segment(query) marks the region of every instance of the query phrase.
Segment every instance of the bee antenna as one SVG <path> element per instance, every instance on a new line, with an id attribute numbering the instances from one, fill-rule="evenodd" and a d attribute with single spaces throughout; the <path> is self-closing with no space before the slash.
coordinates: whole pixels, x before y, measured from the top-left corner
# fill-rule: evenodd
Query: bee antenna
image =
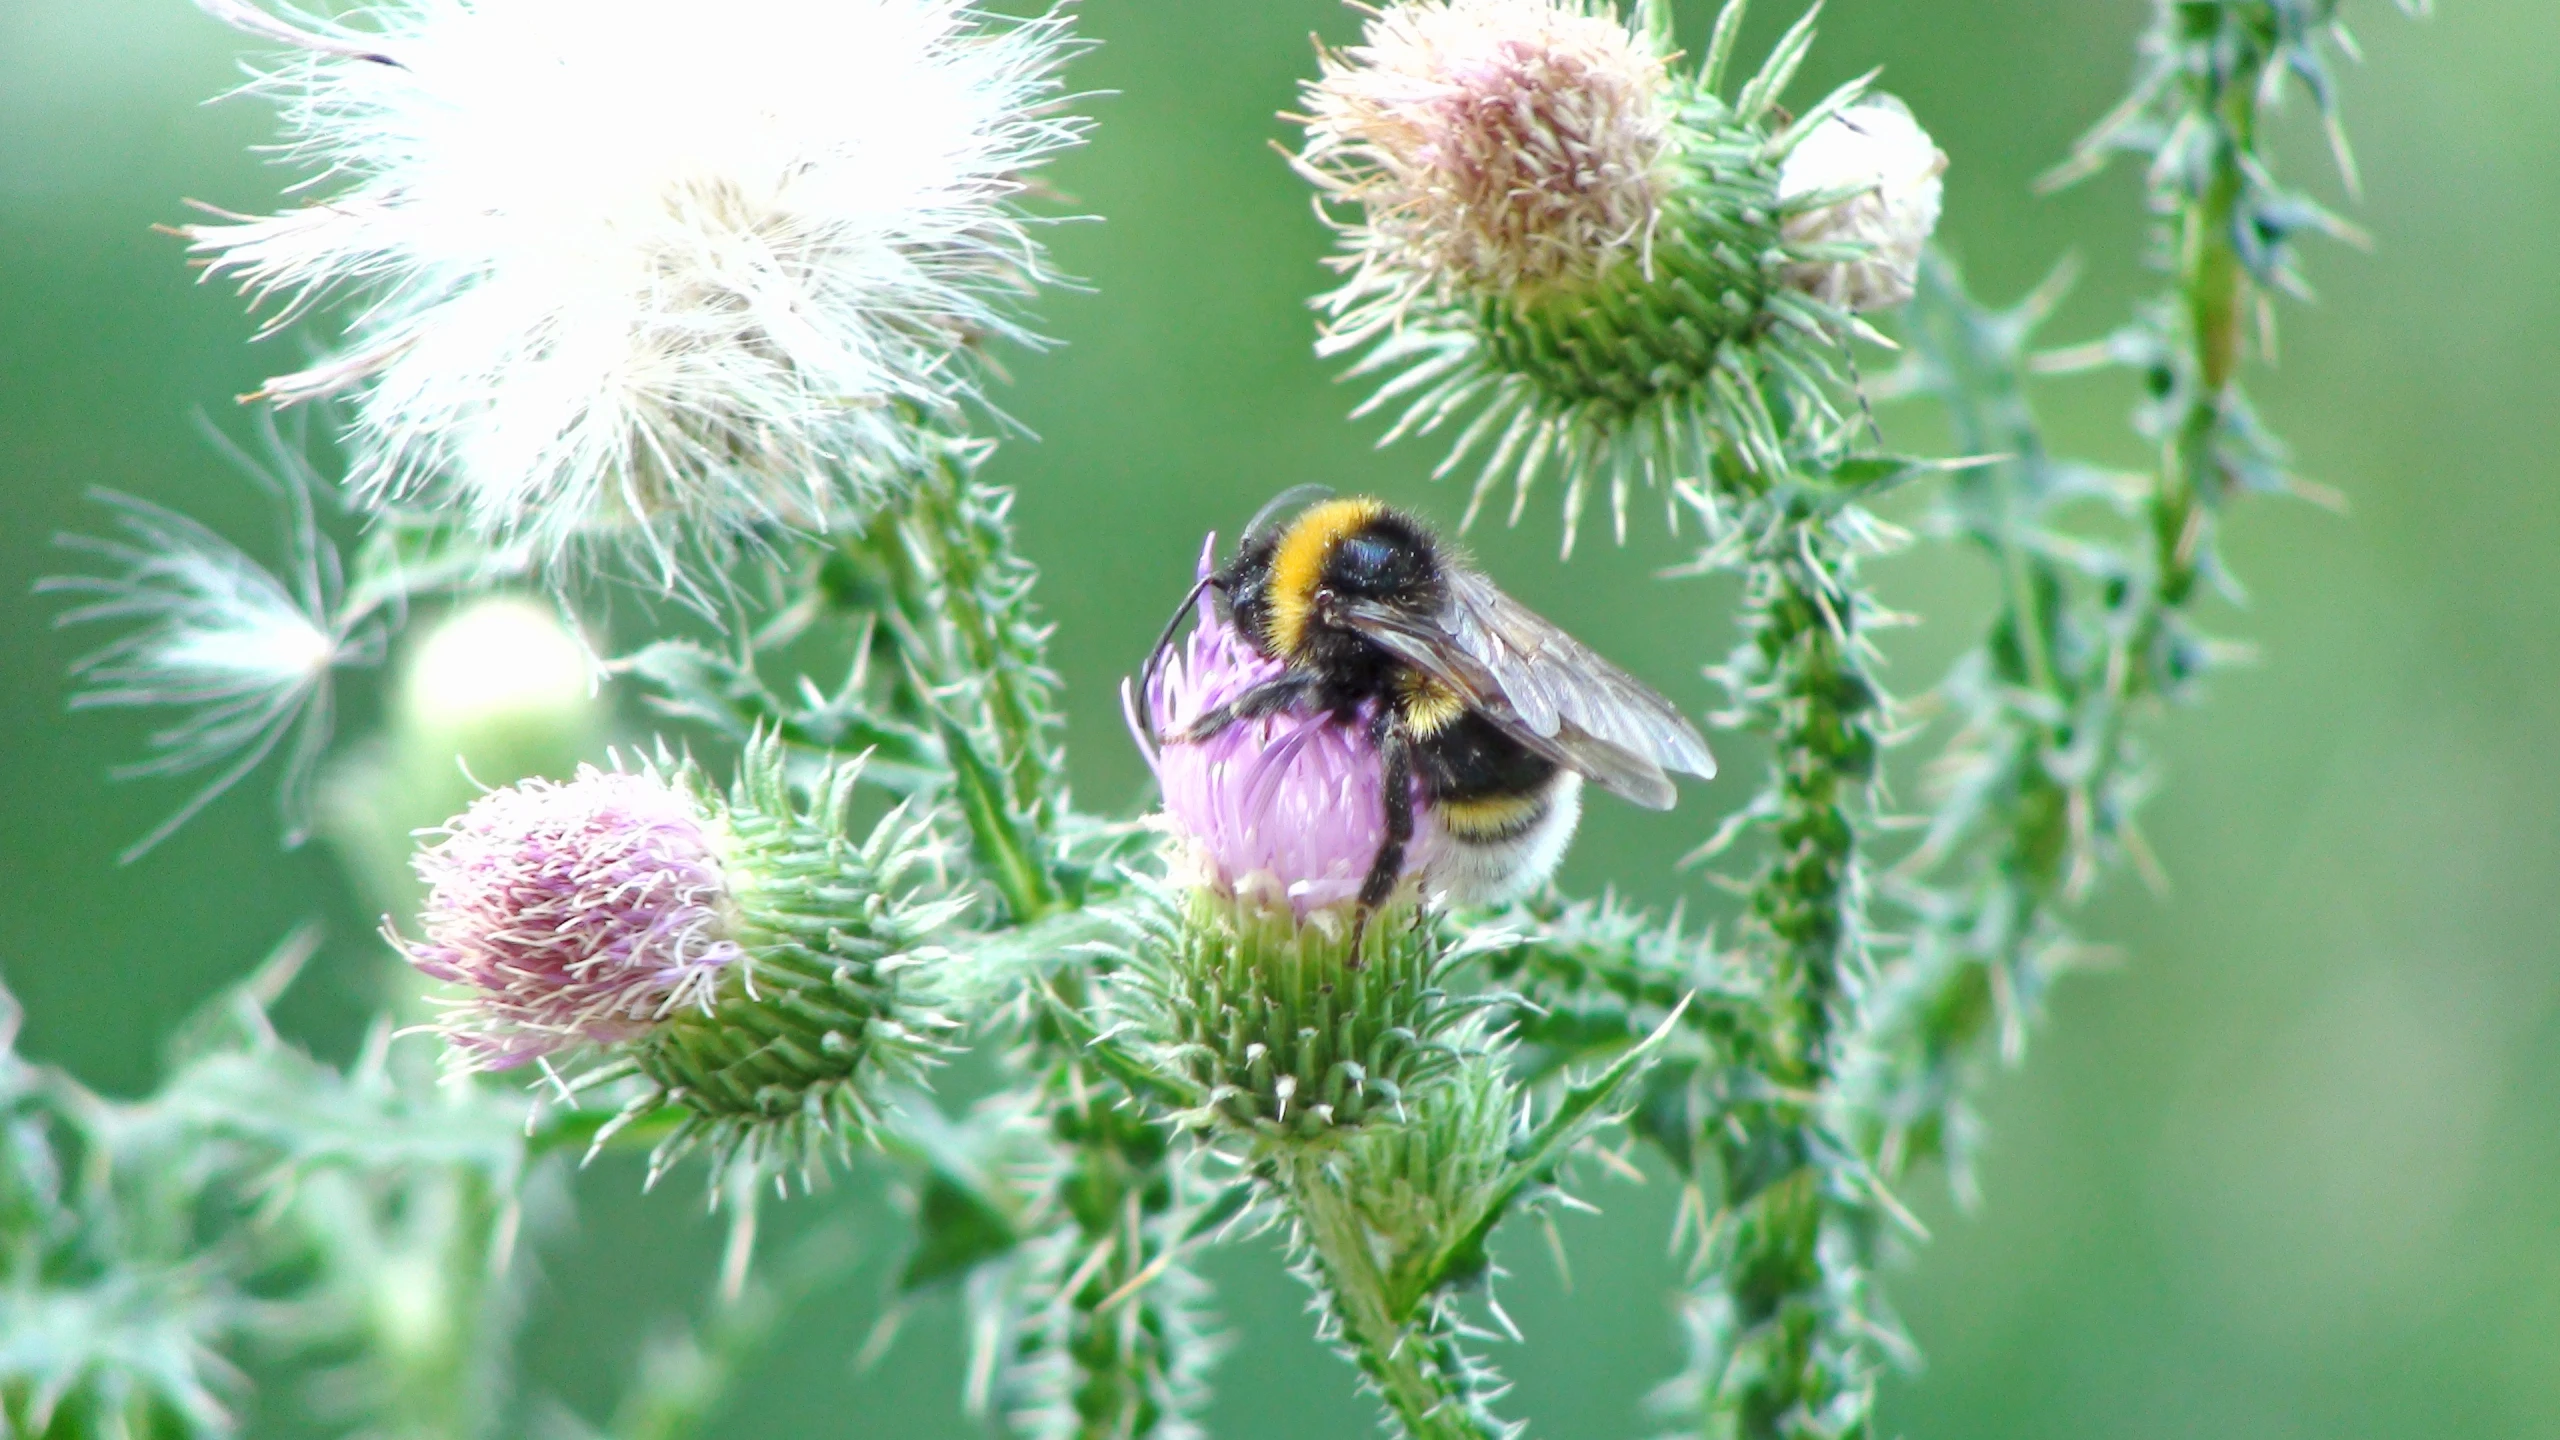
<path id="1" fill-rule="evenodd" d="M 1141 726 L 1150 744 L 1161 746 L 1161 738 L 1156 732 L 1151 694 L 1151 688 L 1164 656 L 1170 648 L 1183 621 L 1190 613 L 1203 592 L 1213 587 L 1223 588 L 1216 571 L 1200 576 L 1175 609 L 1143 665 L 1139 679 L 1139 705 Z"/>
<path id="2" fill-rule="evenodd" d="M 1239 542 L 1240 548 L 1249 546 L 1262 537 L 1273 521 L 1284 514 L 1290 514 L 1311 504 L 1332 498 L 1336 493 L 1331 487 L 1316 483 L 1308 483 L 1291 487 L 1273 498 L 1258 511 L 1246 527 Z"/>

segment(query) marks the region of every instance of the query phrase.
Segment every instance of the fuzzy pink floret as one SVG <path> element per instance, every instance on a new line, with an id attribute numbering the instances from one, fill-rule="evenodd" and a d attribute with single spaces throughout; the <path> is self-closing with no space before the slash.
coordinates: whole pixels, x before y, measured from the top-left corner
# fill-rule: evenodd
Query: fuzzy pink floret
<path id="1" fill-rule="evenodd" d="M 1289 903 L 1297 917 L 1354 900 L 1384 838 L 1382 765 L 1360 722 L 1343 723 L 1325 714 L 1292 711 L 1231 725 L 1203 743 L 1166 742 L 1149 757 L 1162 791 L 1166 823 L 1185 841 L 1203 879 L 1230 893 Z M 1204 604 L 1198 624 L 1148 684 L 1145 702 L 1158 735 L 1173 736 L 1204 713 L 1281 672 L 1280 663 L 1261 655 Z M 1407 856 L 1406 874 L 1420 869 L 1424 842 L 1418 838 Z"/>
<path id="2" fill-rule="evenodd" d="M 422 920 L 425 938 L 397 942 L 420 972 L 468 988 L 445 1020 L 446 1034 L 475 1069 L 504 1069 L 583 1043 L 608 1044 L 633 1038 L 681 1007 L 705 1003 L 716 978 L 742 954 L 727 933 L 728 886 L 697 803 L 655 776 L 586 769 L 568 784 L 531 780 L 482 796 L 414 860 L 430 892 Z"/>
<path id="3" fill-rule="evenodd" d="M 1664 60 L 1614 16 L 1587 13 L 1580 0 L 1419 0 L 1374 11 L 1359 46 L 1321 53 L 1322 78 L 1306 87 L 1308 141 L 1300 168 L 1330 196 L 1363 205 L 1367 220 L 1359 265 L 1403 272 L 1402 285 L 1485 294 L 1595 277 L 1622 255 L 1647 253 L 1673 173 L 1668 163 L 1673 115 Z"/>

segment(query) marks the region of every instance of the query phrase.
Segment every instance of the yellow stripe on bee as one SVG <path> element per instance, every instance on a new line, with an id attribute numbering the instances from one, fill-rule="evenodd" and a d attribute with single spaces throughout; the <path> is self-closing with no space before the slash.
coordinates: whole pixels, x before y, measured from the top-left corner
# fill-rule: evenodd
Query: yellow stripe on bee
<path id="1" fill-rule="evenodd" d="M 1372 522 L 1385 510 L 1375 499 L 1349 498 L 1323 502 L 1304 511 L 1291 525 L 1277 546 L 1267 586 L 1266 644 L 1272 654 L 1285 657 L 1294 655 L 1305 631 L 1307 616 L 1327 558 L 1341 540 Z"/>
<path id="2" fill-rule="evenodd" d="M 1456 838 L 1479 840 L 1505 839 L 1517 834 L 1546 810 L 1550 800 L 1544 788 L 1525 794 L 1496 795 L 1464 800 L 1444 800 L 1433 807 L 1443 829 Z"/>
<path id="3" fill-rule="evenodd" d="M 1465 714 L 1465 703 L 1457 693 L 1417 672 L 1407 671 L 1399 676 L 1398 710 L 1405 729 L 1416 738 L 1427 738 L 1445 729 Z"/>

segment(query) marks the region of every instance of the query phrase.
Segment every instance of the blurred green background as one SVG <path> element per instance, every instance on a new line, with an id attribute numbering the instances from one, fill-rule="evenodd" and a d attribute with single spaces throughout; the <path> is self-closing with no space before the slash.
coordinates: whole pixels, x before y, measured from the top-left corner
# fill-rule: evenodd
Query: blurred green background
<path id="1" fill-rule="evenodd" d="M 2560 1406 L 2560 994 L 2550 915 L 2560 895 L 2560 666 L 2549 359 L 2560 297 L 2560 9 L 2543 0 L 2453 0 L 2427 24 L 2352 0 L 2370 64 L 2347 75 L 2374 253 L 2317 252 L 2318 307 L 2287 312 L 2283 367 L 2259 381 L 2264 414 L 2353 514 L 2257 503 L 2234 516 L 2229 545 L 2252 602 L 2213 617 L 2265 653 L 2163 729 L 2164 789 L 2148 821 L 2175 888 L 2158 898 L 2121 879 L 2082 918 L 2127 963 L 2066 987 L 2025 1068 L 1992 1089 L 1980 1207 L 1960 1213 L 1932 1181 L 1914 1197 L 1936 1236 L 1891 1282 L 1928 1365 L 1886 1385 L 1886 1432 L 1916 1437 L 2501 1436 L 2548 1432 Z M 263 775 L 131 869 L 113 857 L 184 797 L 169 783 L 108 784 L 106 767 L 139 751 L 140 722 L 63 713 L 65 663 L 102 637 L 57 633 L 29 585 L 61 563 L 47 537 L 98 523 L 80 490 L 103 483 L 173 504 L 244 540 L 268 534 L 266 512 L 193 428 L 291 358 L 291 337 L 256 347 L 231 295 L 195 286 L 167 236 L 186 196 L 255 210 L 277 182 L 246 150 L 270 131 L 256 104 L 199 105 L 234 78 L 232 37 L 179 0 L 0 0 L 0 482 L 20 509 L 0 529 L 0 969 L 28 1007 L 25 1048 L 117 1093 L 146 1087 L 170 1025 L 305 916 L 327 916 L 334 938 L 285 1011 L 313 1047 L 343 1054 L 377 983 L 371 920 L 326 847 L 279 855 Z M 1045 303 L 1056 352 L 1012 359 L 1001 403 L 1036 434 L 1000 457 L 1060 635 L 1079 791 L 1096 808 L 1137 804 L 1142 776 L 1111 697 L 1179 589 L 1201 535 L 1305 479 L 1374 490 L 1453 520 L 1464 496 L 1426 483 L 1428 448 L 1380 452 L 1308 345 L 1325 237 L 1269 140 L 1310 62 L 1308 32 L 1347 39 L 1356 18 L 1331 0 L 1086 0 L 1079 27 L 1101 44 L 1073 68 L 1101 128 L 1053 177 L 1073 207 L 1105 218 L 1052 233 L 1058 258 L 1092 288 Z M 2126 173 L 2041 201 L 2028 185 L 2122 90 L 2145 0 L 1835 0 L 1803 95 L 1878 63 L 1953 157 L 1943 237 L 1986 297 L 2009 300 L 2071 250 L 2088 272 L 2053 337 L 2093 335 L 2141 288 L 2139 189 Z M 1604 1215 L 1569 1219 L 1570 1288 L 1529 1233 L 1507 1236 L 1505 1303 L 1532 1341 L 1497 1353 L 1540 1436 L 1637 1434 L 1641 1393 L 1673 1363 L 1661 1278 L 1669 1189 L 1593 1180 Z M 638 1343 L 697 1301 L 718 1240 L 689 1184 L 642 1200 L 632 1171 L 609 1167 L 581 1181 L 582 1222 L 544 1254 L 524 1384 L 598 1414 Z M 856 1374 L 896 1233 L 878 1224 L 863 1269 L 804 1309 L 717 1433 L 939 1435 L 960 1430 L 957 1302 L 919 1306 L 887 1363 Z M 1696 709 L 1714 698 L 1698 670 L 1729 644 L 1726 590 L 1650 579 L 1680 552 L 1652 526 L 1558 564 L 1552 513 L 1537 505 L 1519 531 L 1473 537 L 1505 584 Z M 1309 1341 L 1301 1294 L 1259 1243 L 1210 1258 L 1232 1344 L 1208 1420 L 1229 1437 L 1369 1433 L 1348 1369 Z M 1698 887 L 1669 863 L 1748 789 L 1741 755 L 1667 818 L 1596 806 L 1568 878 L 1664 900 Z M 1899 689 L 1920 695 L 1982 614 L 1969 559 L 1926 549 L 1876 568 L 1887 598 L 1926 622 L 1895 638 Z M 2105 378 L 2057 383 L 2044 401 L 2062 449 L 2135 463 L 2124 386 Z M 362 678 L 348 689 L 349 735 L 362 735 L 381 702 Z M 2296 174 L 2326 170 L 2307 124 L 2286 149 Z M 1934 444 L 1926 415 L 1885 411 L 1897 441 Z M 845 1198 L 885 1217 L 875 1185 L 857 1180 Z"/>

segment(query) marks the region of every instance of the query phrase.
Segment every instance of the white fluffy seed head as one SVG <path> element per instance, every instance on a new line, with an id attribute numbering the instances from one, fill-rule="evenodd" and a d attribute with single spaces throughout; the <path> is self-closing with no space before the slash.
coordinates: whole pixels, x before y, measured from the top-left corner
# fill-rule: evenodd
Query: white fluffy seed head
<path id="1" fill-rule="evenodd" d="M 1874 94 L 1816 126 L 1783 160 L 1778 184 L 1781 202 L 1826 192 L 1857 191 L 1846 198 L 1789 216 L 1782 229 L 1786 240 L 1799 246 L 1842 245 L 1864 252 L 1859 260 L 1793 265 L 1787 274 L 1790 286 L 1838 306 L 1859 311 L 1888 308 L 1908 301 L 1914 293 L 1921 253 L 1940 219 L 1947 159 L 1899 99 Z"/>
<path id="2" fill-rule="evenodd" d="M 956 0 L 399 0 L 365 10 L 366 28 L 270 17 L 239 0 L 199 0 L 246 30 L 296 43 L 295 53 L 246 87 L 281 102 L 288 160 L 312 172 L 308 202 L 268 217 L 228 217 L 187 231 L 208 270 L 278 304 L 271 330 L 335 298 L 355 301 L 338 350 L 265 388 L 279 403 L 346 391 L 352 399 L 353 483 L 368 498 L 457 504 L 487 536 L 530 540 L 554 560 L 604 534 L 637 541 L 672 576 L 675 543 L 765 523 L 813 528 L 851 521 L 899 493 L 933 426 L 974 395 L 972 352 L 990 337 L 1026 339 L 1012 307 L 1046 272 L 1015 203 L 1026 170 L 1079 138 L 1082 122 L 1050 111 L 1069 41 L 1056 18 L 997 26 Z"/>
<path id="3" fill-rule="evenodd" d="M 58 536 L 57 544 L 101 561 L 109 572 L 53 576 L 37 582 L 38 591 L 81 596 L 55 623 L 113 622 L 132 626 L 124 636 L 74 662 L 73 708 L 152 708 L 180 715 L 150 733 L 150 757 L 118 768 L 119 776 L 170 776 L 212 770 L 212 775 L 179 810 L 124 853 L 127 862 L 146 853 L 280 749 L 285 756 L 278 803 L 289 846 L 310 834 L 312 782 L 331 733 L 333 672 L 379 661 L 388 632 L 378 617 L 344 602 L 337 553 L 320 530 L 300 463 L 270 434 L 278 474 L 234 451 L 285 502 L 287 565 L 271 572 L 226 539 L 191 519 L 141 499 L 103 490 L 92 492 L 117 521 L 113 537 Z"/>
<path id="4" fill-rule="evenodd" d="M 1664 59 L 1612 15 L 1588 11 L 1581 0 L 1418 0 L 1377 11 L 1358 46 L 1322 55 L 1322 77 L 1305 88 L 1307 142 L 1298 165 L 1328 196 L 1362 205 L 1366 219 L 1353 260 L 1367 271 L 1400 271 L 1408 288 L 1446 295 L 1510 294 L 1588 278 L 1648 244 L 1673 177 L 1667 164 L 1673 118 Z"/>

